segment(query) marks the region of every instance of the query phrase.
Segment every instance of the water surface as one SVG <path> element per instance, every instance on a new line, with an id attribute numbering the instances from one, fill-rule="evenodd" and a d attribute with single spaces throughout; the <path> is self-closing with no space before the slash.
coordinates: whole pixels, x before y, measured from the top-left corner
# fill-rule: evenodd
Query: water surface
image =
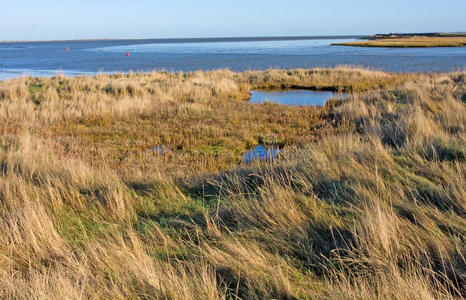
<path id="1" fill-rule="evenodd" d="M 249 102 L 253 104 L 262 104 L 268 102 L 287 105 L 304 106 L 322 106 L 326 103 L 328 99 L 335 98 L 344 98 L 346 94 L 338 94 L 331 92 L 322 91 L 302 90 L 291 90 L 273 91 L 269 91 L 253 90 L 251 93 L 251 97 Z"/>
<path id="2" fill-rule="evenodd" d="M 25 74 L 36 76 L 51 76 L 58 72 L 67 75 L 84 75 L 95 74 L 99 72 L 110 73 L 116 72 L 165 70 L 170 71 L 188 71 L 227 68 L 234 71 L 261 70 L 272 68 L 290 69 L 295 68 L 332 67 L 342 65 L 352 65 L 387 71 L 402 72 L 441 72 L 464 69 L 466 65 L 466 48 L 370 48 L 339 46 L 332 46 L 331 43 L 338 42 L 353 41 L 356 37 L 309 37 L 307 38 L 239 38 L 217 39 L 135 40 L 111 40 L 42 42 L 0 43 L 0 75 L 0 79 L 15 77 Z M 126 57 L 126 52 L 130 52 L 130 56 Z M 68 53 L 65 48 L 71 49 Z"/>
<path id="3" fill-rule="evenodd" d="M 169 152 L 170 152 L 170 148 L 165 145 L 158 145 L 153 147 L 153 150 L 155 154 L 165 154 Z"/>
<path id="4" fill-rule="evenodd" d="M 258 145 L 252 150 L 248 150 L 246 151 L 244 157 L 243 155 L 243 160 L 248 164 L 253 162 L 256 161 L 262 160 L 267 161 L 272 161 L 276 159 L 280 152 L 281 151 L 277 148 L 268 148 L 262 145 Z"/>

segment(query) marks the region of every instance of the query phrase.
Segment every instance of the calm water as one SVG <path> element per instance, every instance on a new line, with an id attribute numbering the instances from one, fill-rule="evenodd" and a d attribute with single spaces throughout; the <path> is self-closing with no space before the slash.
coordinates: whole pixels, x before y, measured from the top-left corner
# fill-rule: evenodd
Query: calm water
<path id="1" fill-rule="evenodd" d="M 257 145 L 253 150 L 249 150 L 245 152 L 245 156 L 244 154 L 243 159 L 246 163 L 251 163 L 255 161 L 261 160 L 272 161 L 279 155 L 280 151 L 279 149 L 275 148 L 268 148 L 262 145 Z"/>
<path id="2" fill-rule="evenodd" d="M 328 99 L 333 98 L 340 98 L 346 96 L 343 94 L 336 94 L 332 92 L 319 91 L 303 90 L 296 90 L 274 91 L 264 91 L 254 90 L 251 94 L 250 103 L 255 104 L 262 104 L 266 102 L 270 102 L 275 103 L 288 105 L 305 106 L 313 105 L 320 106 L 324 105 Z"/>
<path id="3" fill-rule="evenodd" d="M 341 65 L 353 65 L 388 71 L 405 72 L 437 72 L 464 69 L 466 65 L 466 48 L 395 49 L 391 48 L 364 48 L 337 46 L 330 46 L 334 42 L 351 41 L 355 38 L 335 38 L 316 37 L 308 39 L 286 40 L 224 39 L 152 40 L 127 40 L 44 42 L 0 43 L 0 77 L 2 79 L 24 75 L 22 74 L 49 76 L 58 72 L 68 75 L 93 74 L 100 72 L 116 72 L 164 70 L 171 71 L 187 71 L 226 68 L 236 71 L 241 71 L 250 69 L 257 70 L 272 68 L 297 68 L 330 67 Z M 130 57 L 125 56 L 126 52 L 130 52 Z M 71 49 L 67 53 L 66 48 Z"/>
<path id="4" fill-rule="evenodd" d="M 170 152 L 170 148 L 165 145 L 160 145 L 153 147 L 153 150 L 155 154 L 165 154 Z"/>

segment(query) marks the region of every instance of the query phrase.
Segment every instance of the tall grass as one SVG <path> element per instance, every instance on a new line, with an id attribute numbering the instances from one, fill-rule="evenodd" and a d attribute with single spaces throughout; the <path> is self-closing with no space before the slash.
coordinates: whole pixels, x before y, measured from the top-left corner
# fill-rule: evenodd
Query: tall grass
<path id="1" fill-rule="evenodd" d="M 389 74 L 343 67 L 331 69 L 234 73 L 227 71 L 170 74 L 162 73 L 43 79 L 23 78 L 0 83 L 0 294 L 4 298 L 43 298 L 278 299 L 457 299 L 465 296 L 465 246 L 466 74 Z M 243 101 L 253 87 L 289 87 L 293 86 L 359 91 L 345 100 L 336 100 L 321 108 L 296 108 L 277 105 L 250 105 Z M 246 165 L 240 162 L 241 151 L 265 138 L 266 134 L 275 134 L 285 150 L 279 161 Z M 155 155 L 150 147 L 158 142 L 173 146 L 168 154 Z"/>

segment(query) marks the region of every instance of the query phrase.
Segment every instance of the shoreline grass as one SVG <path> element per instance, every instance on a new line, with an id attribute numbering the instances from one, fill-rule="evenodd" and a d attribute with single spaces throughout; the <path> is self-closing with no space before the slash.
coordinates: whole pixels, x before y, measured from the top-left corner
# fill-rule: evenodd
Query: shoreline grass
<path id="1" fill-rule="evenodd" d="M 17 78 L 0 83 L 0 298 L 253 299 L 460 299 L 465 297 L 466 177 L 466 72 L 437 74 L 397 74 L 341 67 L 336 69 L 276 70 L 236 73 L 225 70 L 207 72 L 98 75 L 94 77 Z M 274 104 L 250 105 L 246 100 L 252 88 L 285 88 L 293 86 L 346 91 L 351 95 L 345 100 L 335 100 L 323 107 L 292 107 Z M 279 161 L 247 165 L 239 161 L 242 151 L 272 136 L 286 149 Z M 157 156 L 151 148 L 157 143 L 170 145 L 172 151 Z"/>

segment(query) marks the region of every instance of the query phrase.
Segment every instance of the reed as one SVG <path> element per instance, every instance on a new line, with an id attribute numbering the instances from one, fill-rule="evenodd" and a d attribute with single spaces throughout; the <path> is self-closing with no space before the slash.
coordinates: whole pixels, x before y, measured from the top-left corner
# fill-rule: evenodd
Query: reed
<path id="1" fill-rule="evenodd" d="M 0 297 L 5 298 L 40 298 L 273 299 L 460 299 L 465 296 L 465 263 L 466 73 L 430 74 L 397 74 L 341 67 L 336 69 L 276 70 L 236 73 L 225 70 L 208 72 L 99 75 L 95 77 L 22 78 L 0 82 Z M 292 107 L 272 104 L 250 105 L 245 101 L 251 88 L 295 87 L 350 91 L 348 99 L 330 101 L 325 107 Z M 267 139 L 272 135 L 284 150 L 279 160 L 245 165 L 240 158 L 244 150 Z M 170 150 L 157 154 L 151 148 L 162 143 Z"/>

